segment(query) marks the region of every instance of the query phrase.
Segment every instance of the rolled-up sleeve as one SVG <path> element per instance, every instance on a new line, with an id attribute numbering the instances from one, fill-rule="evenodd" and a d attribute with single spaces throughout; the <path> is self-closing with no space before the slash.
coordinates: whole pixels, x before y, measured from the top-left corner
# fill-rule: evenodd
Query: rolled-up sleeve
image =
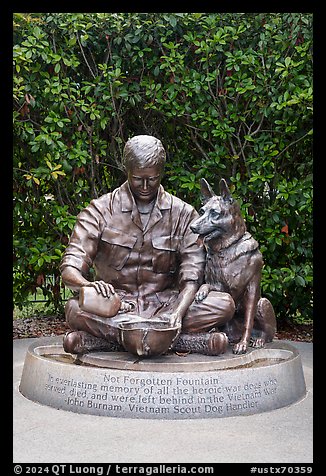
<path id="1" fill-rule="evenodd" d="M 179 282 L 180 286 L 186 281 L 196 281 L 199 285 L 203 282 L 205 262 L 205 253 L 202 247 L 197 246 L 197 238 L 198 236 L 191 231 L 190 226 L 191 222 L 198 217 L 198 213 L 193 209 L 184 222 L 184 227 L 179 249 L 180 257 Z"/>
<path id="2" fill-rule="evenodd" d="M 93 199 L 88 207 L 78 214 L 74 228 L 68 245 L 64 253 L 60 266 L 60 273 L 67 267 L 74 267 L 85 276 L 87 275 L 96 255 L 99 241 L 103 227 L 103 220 L 102 215 L 95 202 Z"/>

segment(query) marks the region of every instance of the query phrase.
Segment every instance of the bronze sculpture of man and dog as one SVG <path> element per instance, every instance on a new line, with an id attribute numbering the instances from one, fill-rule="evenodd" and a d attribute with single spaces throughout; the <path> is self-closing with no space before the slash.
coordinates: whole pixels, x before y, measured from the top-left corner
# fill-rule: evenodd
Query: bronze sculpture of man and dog
<path id="1" fill-rule="evenodd" d="M 200 216 L 192 206 L 165 191 L 161 183 L 166 156 L 162 142 L 153 136 L 141 135 L 129 139 L 125 146 L 122 159 L 127 179 L 120 187 L 92 201 L 77 217 L 76 223 L 60 266 L 63 282 L 78 295 L 68 300 L 65 310 L 67 322 L 71 330 L 64 336 L 63 345 L 66 352 L 77 354 L 101 350 L 123 350 L 122 326 L 138 322 L 165 323 L 177 330 L 169 347 L 176 352 L 196 352 L 208 355 L 218 355 L 225 352 L 229 342 L 234 344 L 233 353 L 245 353 L 249 343 L 257 347 L 273 339 L 276 329 L 274 312 L 269 300 L 260 297 L 260 280 L 262 261 L 257 242 L 246 231 L 243 218 L 223 181 L 221 198 L 216 196 L 204 180 L 202 186 L 205 202 Z M 95 281 L 90 278 L 91 267 L 95 272 Z"/>

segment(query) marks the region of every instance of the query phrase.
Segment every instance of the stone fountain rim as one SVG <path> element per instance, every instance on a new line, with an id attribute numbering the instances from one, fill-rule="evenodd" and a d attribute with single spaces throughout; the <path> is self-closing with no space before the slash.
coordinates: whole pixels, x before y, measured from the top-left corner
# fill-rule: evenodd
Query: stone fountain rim
<path id="1" fill-rule="evenodd" d="M 231 347 L 226 353 L 219 356 L 206 356 L 198 354 L 189 354 L 181 356 L 176 354 L 170 354 L 162 356 L 142 359 L 126 352 L 96 352 L 80 355 L 67 354 L 63 349 L 62 344 L 58 343 L 51 344 L 47 343 L 34 343 L 29 346 L 27 351 L 33 358 L 54 362 L 49 356 L 54 355 L 62 355 L 71 356 L 72 362 L 65 362 L 55 361 L 58 366 L 71 366 L 76 367 L 76 364 L 86 364 L 87 368 L 102 369 L 109 369 L 143 371 L 160 372 L 186 372 L 218 370 L 221 371 L 238 371 L 247 370 L 250 364 L 262 359 L 283 359 L 278 362 L 265 363 L 264 367 L 287 364 L 288 362 L 300 357 L 298 349 L 290 344 L 282 342 L 274 341 L 259 349 L 251 348 L 246 354 L 238 355 L 232 354 Z"/>

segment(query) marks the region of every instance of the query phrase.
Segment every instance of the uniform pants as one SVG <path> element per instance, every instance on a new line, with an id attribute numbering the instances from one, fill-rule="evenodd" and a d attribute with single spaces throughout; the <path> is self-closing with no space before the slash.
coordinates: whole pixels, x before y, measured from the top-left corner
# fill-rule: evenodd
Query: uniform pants
<path id="1" fill-rule="evenodd" d="M 182 332 L 187 333 L 192 333 L 205 332 L 223 325 L 233 317 L 235 310 L 235 305 L 233 299 L 229 294 L 221 292 L 211 291 L 207 297 L 200 303 L 193 302 L 189 308 L 182 322 Z M 91 335 L 113 341 L 118 341 L 118 325 L 123 322 L 130 322 L 133 318 L 135 322 L 144 320 L 131 312 L 125 313 L 120 313 L 111 318 L 104 318 L 81 310 L 78 302 L 78 298 L 72 298 L 68 300 L 65 309 L 66 319 L 69 326 L 72 330 L 80 330 L 85 331 Z M 155 320 L 155 314 L 152 319 Z"/>

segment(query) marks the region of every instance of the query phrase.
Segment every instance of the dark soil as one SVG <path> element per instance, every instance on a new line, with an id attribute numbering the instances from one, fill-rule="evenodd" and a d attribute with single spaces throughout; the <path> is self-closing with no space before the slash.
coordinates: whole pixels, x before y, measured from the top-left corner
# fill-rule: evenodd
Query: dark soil
<path id="1" fill-rule="evenodd" d="M 69 329 L 65 321 L 64 316 L 33 316 L 35 317 L 23 318 L 17 318 L 13 320 L 13 339 L 29 338 L 36 337 L 51 337 L 64 334 Z"/>
<path id="2" fill-rule="evenodd" d="M 277 331 L 275 337 L 281 340 L 287 340 L 307 342 L 313 342 L 313 324 L 298 324 L 290 323 L 284 322 L 286 323 L 279 323 Z"/>
<path id="3" fill-rule="evenodd" d="M 13 320 L 13 339 L 29 338 L 36 337 L 44 337 L 55 336 L 64 334 L 68 329 L 64 316 L 36 316 L 23 319 L 24 318 L 18 318 Z M 309 342 L 313 342 L 313 324 L 295 324 L 286 322 L 284 323 L 279 323 L 277 332 L 275 336 L 276 339 Z"/>

